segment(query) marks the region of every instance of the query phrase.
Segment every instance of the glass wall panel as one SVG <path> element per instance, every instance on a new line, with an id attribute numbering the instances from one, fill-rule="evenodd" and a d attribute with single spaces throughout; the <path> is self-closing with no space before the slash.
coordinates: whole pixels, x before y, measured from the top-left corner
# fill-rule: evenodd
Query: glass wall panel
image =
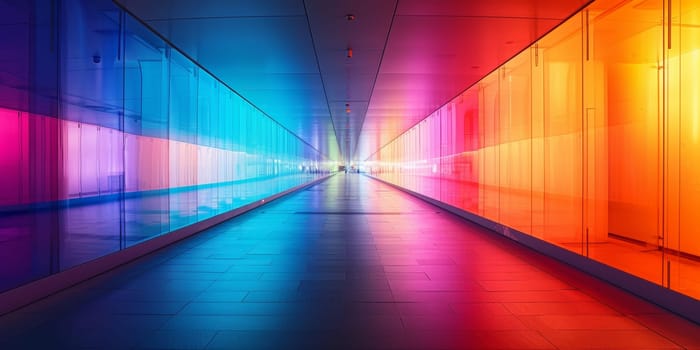
<path id="1" fill-rule="evenodd" d="M 673 135 L 669 135 L 669 141 L 677 146 L 678 156 L 668 158 L 678 160 L 678 184 L 668 188 L 678 188 L 678 220 L 677 227 L 669 225 L 666 237 L 667 259 L 666 272 L 670 274 L 667 279 L 667 286 L 680 292 L 700 298 L 700 230 L 697 220 L 697 213 L 700 206 L 700 166 L 697 161 L 700 157 L 700 78 L 700 5 L 697 1 L 681 0 L 672 2 L 672 32 L 668 60 L 669 73 L 668 86 L 669 108 L 669 124 L 678 123 L 678 139 Z M 675 181 L 673 174 L 669 171 L 670 181 Z M 673 127 L 669 127 L 669 132 L 674 132 Z"/>
<path id="2" fill-rule="evenodd" d="M 195 65 L 175 50 L 170 50 L 168 77 L 169 88 L 168 109 L 168 125 L 169 141 L 166 148 L 167 155 L 163 154 L 158 157 L 168 159 L 168 174 L 166 182 L 157 186 L 161 188 L 168 188 L 169 196 L 169 213 L 170 229 L 176 229 L 189 225 L 198 221 L 198 201 L 199 191 L 187 191 L 188 187 L 200 184 L 198 164 L 203 161 L 198 158 L 205 148 L 198 146 L 198 116 L 197 112 L 198 92 L 197 74 L 198 70 Z"/>
<path id="3" fill-rule="evenodd" d="M 531 117 L 531 98 L 530 94 L 531 78 L 531 68 L 530 55 L 522 53 L 504 65 L 501 71 L 500 106 L 500 117 L 499 132 L 500 136 L 499 149 L 500 160 L 499 164 L 500 190 L 499 206 L 501 222 L 509 226 L 524 232 L 531 232 L 532 228 L 531 219 L 532 166 Z"/>
<path id="4" fill-rule="evenodd" d="M 30 4 L 24 1 L 0 1 L 0 23 L 2 30 L 0 37 L 0 173 L 0 262 L 0 290 L 5 290 L 17 285 L 45 276 L 58 270 L 56 236 L 58 229 L 58 217 L 55 210 L 33 210 L 52 207 L 51 200 L 58 197 L 59 166 L 57 154 L 58 124 L 36 117 L 42 115 L 57 115 L 56 93 L 57 73 L 57 53 L 55 49 L 55 37 L 48 28 L 52 16 L 49 1 L 36 1 Z"/>
<path id="5" fill-rule="evenodd" d="M 499 150 L 498 143 L 499 137 L 498 133 L 499 117 L 499 78 L 500 70 L 497 70 L 487 76 L 478 84 L 479 100 L 480 140 L 482 141 L 479 146 L 480 147 L 479 168 L 480 169 L 479 180 L 480 187 L 479 192 L 479 199 L 478 214 L 495 221 L 499 221 Z"/>
<path id="6" fill-rule="evenodd" d="M 577 15 L 557 28 L 537 43 L 541 50 L 544 82 L 543 86 L 544 168 L 544 239 L 577 252 L 583 252 L 582 238 L 582 78 L 581 15 Z"/>
<path id="7" fill-rule="evenodd" d="M 689 296 L 700 299 L 700 233 L 693 218 L 700 204 L 700 169 L 695 164 L 700 156 L 700 84 L 697 79 L 700 61 L 700 4 L 692 0 L 631 2 L 619 0 L 598 0 L 527 48 L 440 109 L 368 158 L 374 176 L 431 196 L 426 176 L 417 176 L 415 154 L 432 153 L 423 147 L 440 148 L 440 200 L 513 229 L 536 237 Z M 439 144 L 423 144 L 416 134 L 440 137 Z M 424 128 L 440 129 L 439 135 Z M 429 123 L 439 118 L 439 126 Z"/>
<path id="8" fill-rule="evenodd" d="M 171 51 L 160 38 L 146 30 L 135 19 L 122 15 L 124 36 L 123 43 L 125 72 L 124 77 L 124 164 L 125 171 L 124 216 L 124 245 L 129 246 L 169 231 L 170 227 L 170 203 L 167 195 L 170 167 L 169 147 L 167 140 L 169 136 L 169 105 L 170 85 L 168 81 L 170 66 L 169 58 Z"/>
<path id="9" fill-rule="evenodd" d="M 120 184 L 102 189 L 101 184 L 108 185 L 111 175 L 119 179 L 123 174 L 123 168 L 109 160 L 121 159 L 123 137 L 110 137 L 110 131 L 119 133 L 122 118 L 123 82 L 123 61 L 119 55 L 120 14 L 106 3 L 69 0 L 62 3 L 60 16 L 72 20 L 59 22 L 60 54 L 59 58 L 61 79 L 60 94 L 61 101 L 59 115 L 63 126 L 59 132 L 63 141 L 62 156 L 64 167 L 61 181 L 68 199 L 60 212 L 59 241 L 60 266 L 62 270 L 118 250 L 120 246 L 122 213 L 120 196 L 113 196 L 121 190 Z"/>
<path id="10" fill-rule="evenodd" d="M 0 221 L 0 292 L 75 266 L 316 179 L 331 169 L 324 156 L 254 107 L 121 10 L 110 0 L 20 1 L 0 1 L 0 25 L 4 26 L 0 42 Z"/>
<path id="11" fill-rule="evenodd" d="M 588 188 L 587 225 L 590 257 L 657 283 L 662 283 L 662 263 L 660 254 L 649 254 L 659 249 L 662 242 L 661 215 L 662 114 L 663 44 L 663 2 L 654 0 L 646 2 L 646 7 L 625 6 L 611 12 L 607 10 L 611 3 L 594 3 L 589 10 L 589 59 L 586 63 L 586 100 Z"/>
<path id="12" fill-rule="evenodd" d="M 458 142 L 456 139 L 455 130 L 458 126 L 455 121 L 456 119 L 455 103 L 451 102 L 444 106 L 441 110 L 439 118 L 439 125 L 440 131 L 437 137 L 440 143 L 439 152 L 439 173 L 434 175 L 439 181 L 440 187 L 439 198 L 441 201 L 449 203 L 454 201 L 454 197 L 449 189 L 452 188 L 455 181 L 454 155 L 457 154 Z"/>

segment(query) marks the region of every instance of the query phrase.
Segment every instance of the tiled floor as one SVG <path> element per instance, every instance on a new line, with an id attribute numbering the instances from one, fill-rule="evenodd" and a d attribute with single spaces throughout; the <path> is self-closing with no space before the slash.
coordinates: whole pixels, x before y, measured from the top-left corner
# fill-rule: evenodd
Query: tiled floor
<path id="1" fill-rule="evenodd" d="M 627 349 L 700 349 L 700 326 L 690 323 L 595 279 L 492 234 L 406 194 L 359 174 L 339 174 L 320 184 L 274 202 L 211 229 L 199 235 L 0 319 L 0 349 L 114 348 L 119 349 L 283 349 L 392 348 L 421 349 L 464 348 L 559 349 L 580 348 Z"/>

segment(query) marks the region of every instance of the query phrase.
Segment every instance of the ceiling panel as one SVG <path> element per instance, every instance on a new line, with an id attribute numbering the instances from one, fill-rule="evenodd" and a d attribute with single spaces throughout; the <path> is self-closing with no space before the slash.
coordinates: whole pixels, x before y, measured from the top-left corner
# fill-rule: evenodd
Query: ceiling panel
<path id="1" fill-rule="evenodd" d="M 519 0 L 494 2 L 488 1 L 421 1 L 403 0 L 399 3 L 374 90 L 358 144 L 360 145 L 353 158 L 364 160 L 378 149 L 446 103 L 511 57 L 527 47 L 538 38 L 561 22 L 582 5 L 583 1 L 528 1 Z"/>
<path id="2" fill-rule="evenodd" d="M 201 64 L 214 72 L 222 69 L 245 73 L 283 74 L 298 73 L 318 74 L 318 71 L 305 17 L 297 16 L 295 17 L 255 17 L 204 19 L 180 19 L 165 21 L 161 20 L 148 22 L 152 27 L 165 36 L 175 45 Z"/>
<path id="3" fill-rule="evenodd" d="M 167 6 L 163 6 L 163 1 L 135 1 L 123 0 L 122 4 L 174 45 L 281 124 L 327 156 L 334 159 L 339 157 L 338 143 L 333 132 L 329 134 L 327 126 L 332 125 L 322 79 L 319 70 L 303 1 L 276 0 L 252 1 L 185 0 L 169 1 Z"/>
<path id="4" fill-rule="evenodd" d="M 454 97 L 558 24 L 589 1 L 583 0 L 481 0 L 475 1 L 453 0 L 256 0 L 118 0 L 121 4 L 242 95 L 290 130 L 330 157 L 341 160 L 362 160 Z M 346 17 L 349 13 L 356 17 L 351 22 Z M 348 58 L 348 48 L 352 48 L 353 56 Z"/>
<path id="5" fill-rule="evenodd" d="M 326 92 L 328 97 L 329 103 L 334 102 L 347 102 L 352 104 L 363 101 L 368 103 L 375 76 L 375 74 L 356 74 L 352 73 L 346 74 L 350 77 L 345 76 L 346 73 L 340 73 L 336 74 L 324 74 L 324 81 L 337 81 L 342 79 L 346 84 L 329 84 L 326 88 Z"/>
<path id="6" fill-rule="evenodd" d="M 293 0 L 263 0 L 259 1 L 241 0 L 149 0 L 119 0 L 116 1 L 143 20 L 149 21 L 154 20 L 167 20 L 189 18 L 196 18 L 200 19 L 230 17 L 263 17 L 286 16 L 305 16 L 303 1 Z"/>
<path id="7" fill-rule="evenodd" d="M 306 0 L 306 4 L 310 26 L 317 54 L 319 67 L 322 74 L 332 120 L 339 143 L 343 161 L 351 161 L 356 148 L 365 113 L 369 102 L 396 7 L 396 1 L 363 1 L 345 0 L 339 1 L 317 0 Z M 352 49 L 352 54 L 349 58 L 348 49 Z M 353 15 L 353 20 L 348 19 L 347 15 Z"/>
<path id="8" fill-rule="evenodd" d="M 406 15 L 423 16 L 437 16 L 458 17 L 462 16 L 479 17 L 523 18 L 544 19 L 564 19 L 589 2 L 585 0 L 506 0 L 493 1 L 485 0 L 476 1 L 454 0 L 401 0 L 398 8 L 397 15 L 402 16 Z"/>

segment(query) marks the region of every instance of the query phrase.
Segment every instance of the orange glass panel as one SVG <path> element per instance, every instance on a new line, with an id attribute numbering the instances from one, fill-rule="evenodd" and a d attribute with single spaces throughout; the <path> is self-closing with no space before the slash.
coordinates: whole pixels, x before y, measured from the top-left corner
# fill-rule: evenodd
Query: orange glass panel
<path id="1" fill-rule="evenodd" d="M 696 1 L 682 0 L 674 3 L 673 13 L 677 14 L 674 18 L 668 66 L 676 69 L 669 73 L 669 106 L 670 111 L 669 120 L 678 122 L 678 140 L 672 143 L 678 145 L 678 219 L 677 230 L 667 232 L 667 253 L 671 264 L 666 266 L 670 275 L 667 282 L 672 289 L 700 298 L 700 227 L 697 220 L 700 203 L 700 129 L 700 47 L 700 4 Z"/>
<path id="2" fill-rule="evenodd" d="M 538 43 L 542 55 L 543 75 L 543 132 L 544 156 L 543 160 L 544 206 L 544 239 L 578 252 L 582 252 L 582 115 L 582 88 L 581 65 L 582 57 L 581 38 L 582 32 L 579 14 L 556 29 Z"/>
<path id="3" fill-rule="evenodd" d="M 596 3 L 589 10 L 589 60 L 585 64 L 586 79 L 587 183 L 586 227 L 589 233 L 589 256 L 600 261 L 656 283 L 662 283 L 661 256 L 657 254 L 661 232 L 660 208 L 661 176 L 661 105 L 663 53 L 662 1 L 651 0 L 640 6 L 627 5 L 610 10 L 612 4 Z"/>
<path id="4" fill-rule="evenodd" d="M 532 231 L 531 216 L 532 169 L 531 128 L 531 98 L 530 93 L 531 75 L 530 56 L 527 52 L 514 58 L 502 68 L 500 80 L 500 109 L 499 142 L 500 214 L 501 222 L 520 231 L 528 233 Z"/>
<path id="5" fill-rule="evenodd" d="M 498 159 L 499 155 L 499 140 L 498 129 L 499 119 L 498 101 L 499 89 L 499 70 L 496 70 L 483 79 L 478 85 L 480 101 L 479 111 L 480 125 L 480 136 L 479 165 L 480 170 L 479 179 L 480 188 L 479 191 L 479 215 L 495 221 L 499 221 L 499 163 Z"/>
<path id="6" fill-rule="evenodd" d="M 632 274 L 696 298 L 700 297 L 700 229 L 695 220 L 700 203 L 700 81 L 700 4 L 692 0 L 630 2 L 619 0 L 599 0 L 573 17 L 376 153 L 373 174 L 386 180 L 439 199 L 447 203 Z M 672 23 L 666 22 L 670 10 Z"/>

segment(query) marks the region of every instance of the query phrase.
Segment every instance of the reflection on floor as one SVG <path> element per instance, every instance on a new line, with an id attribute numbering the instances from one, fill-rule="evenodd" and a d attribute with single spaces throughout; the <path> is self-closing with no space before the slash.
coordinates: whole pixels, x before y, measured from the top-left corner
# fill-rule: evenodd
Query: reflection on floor
<path id="1" fill-rule="evenodd" d="M 656 246 L 649 244 L 637 244 L 613 235 L 607 237 L 607 241 L 590 243 L 587 250 L 582 241 L 581 227 L 572 227 L 571 223 L 581 223 L 581 199 L 572 197 L 564 199 L 549 207 L 546 213 L 541 210 L 533 210 L 534 199 L 541 201 L 543 197 L 536 198 L 523 191 L 508 192 L 497 188 L 480 187 L 474 184 L 435 177 L 419 176 L 393 176 L 381 174 L 388 181 L 402 184 L 412 190 L 491 219 L 510 222 L 509 226 L 523 232 L 540 232 L 537 237 L 582 255 L 587 253 L 589 257 L 608 265 L 657 284 L 669 285 L 665 272 L 668 267 L 667 262 L 671 261 L 670 288 L 700 300 L 700 257 L 686 256 L 667 250 L 665 254 Z M 570 224 L 556 227 L 556 220 L 549 221 L 547 225 L 534 225 L 533 222 L 541 221 L 546 216 L 558 218 L 563 222 Z"/>
<path id="2" fill-rule="evenodd" d="M 396 348 L 405 349 L 478 348 L 548 349 L 563 348 L 649 349 L 700 348 L 700 327 L 599 281 L 484 230 L 388 186 L 358 174 L 339 174 L 320 184 L 274 202 L 208 230 L 199 235 L 0 319 L 0 349 L 44 348 L 241 349 L 275 349 Z"/>
<path id="3" fill-rule="evenodd" d="M 0 256 L 3 262 L 0 266 L 0 292 L 96 258 L 143 241 L 245 205 L 315 179 L 322 174 L 299 174 L 284 176 L 160 191 L 152 191 L 146 194 L 138 193 L 128 193 L 126 198 L 120 198 L 115 195 L 103 199 L 89 198 L 89 202 L 79 205 L 68 205 L 63 208 L 14 212 L 0 212 Z"/>
<path id="4" fill-rule="evenodd" d="M 672 261 L 671 280 L 671 288 L 694 298 L 700 298 L 700 262 L 695 258 L 685 257 L 673 252 L 664 255 L 662 251 L 656 247 L 649 245 L 642 245 L 628 242 L 610 237 L 608 242 L 590 245 L 589 256 L 596 260 L 625 271 L 631 271 L 634 275 L 661 285 L 664 278 L 664 271 L 667 267 L 664 261 Z"/>

